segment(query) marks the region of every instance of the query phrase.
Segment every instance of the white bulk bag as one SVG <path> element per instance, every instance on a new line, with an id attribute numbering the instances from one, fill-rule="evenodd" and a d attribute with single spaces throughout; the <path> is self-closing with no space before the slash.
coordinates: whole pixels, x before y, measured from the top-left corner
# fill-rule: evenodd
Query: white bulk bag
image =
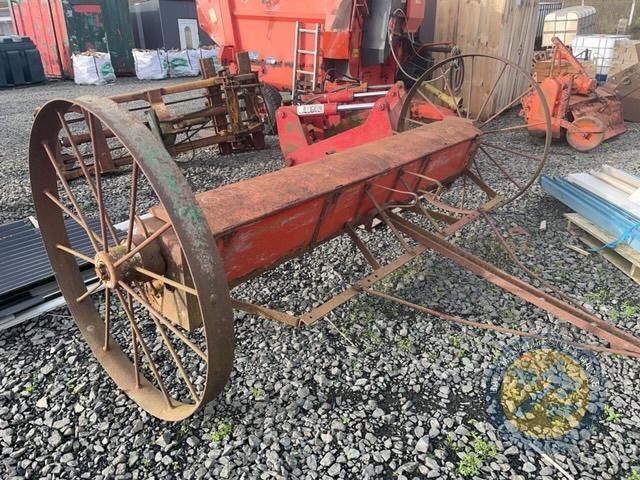
<path id="1" fill-rule="evenodd" d="M 196 60 L 194 63 L 187 50 L 172 50 L 167 52 L 169 76 L 173 78 L 176 77 L 181 77 L 196 76 L 200 74 L 199 64 Z"/>
<path id="2" fill-rule="evenodd" d="M 103 85 L 107 83 L 114 82 L 116 78 L 109 53 L 93 52 L 84 52 L 84 53 L 72 55 L 72 60 L 74 75 L 74 80 L 76 84 L 91 85 Z"/>
<path id="3" fill-rule="evenodd" d="M 132 49 L 134 60 L 137 79 L 144 80 L 163 79 L 168 77 L 168 61 L 166 52 L 163 50 L 150 50 Z"/>
<path id="4" fill-rule="evenodd" d="M 200 58 L 212 58 L 213 60 L 216 71 L 220 70 L 222 67 L 219 61 L 219 50 L 217 47 L 203 48 L 201 47 L 198 51 Z"/>

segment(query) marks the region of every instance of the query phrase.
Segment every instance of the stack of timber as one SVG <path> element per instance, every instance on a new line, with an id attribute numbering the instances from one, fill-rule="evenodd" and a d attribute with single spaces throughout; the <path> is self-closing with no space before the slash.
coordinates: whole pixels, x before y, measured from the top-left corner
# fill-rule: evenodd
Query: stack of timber
<path id="1" fill-rule="evenodd" d="M 587 173 L 571 174 L 565 178 L 541 176 L 541 184 L 548 193 L 572 209 L 575 213 L 565 215 L 569 222 L 568 229 L 590 248 L 592 252 L 598 252 L 640 285 L 640 177 L 605 164 L 600 170 Z"/>
<path id="2" fill-rule="evenodd" d="M 640 40 L 630 40 L 626 39 L 616 41 L 614 48 L 612 62 L 608 74 L 610 76 L 614 75 L 639 63 L 640 61 Z"/>
<path id="3" fill-rule="evenodd" d="M 479 53 L 503 57 L 522 67 L 527 73 L 531 69 L 537 25 L 539 0 L 438 0 L 437 4 L 435 38 L 435 42 L 454 41 L 466 54 Z M 488 117 L 506 105 L 515 97 L 524 91 L 527 87 L 524 76 L 511 76 L 502 78 L 483 116 Z M 478 95 L 470 107 L 472 115 L 479 109 L 490 92 L 499 73 L 498 65 L 484 62 L 483 68 L 474 73 L 474 91 L 482 91 L 484 95 Z"/>

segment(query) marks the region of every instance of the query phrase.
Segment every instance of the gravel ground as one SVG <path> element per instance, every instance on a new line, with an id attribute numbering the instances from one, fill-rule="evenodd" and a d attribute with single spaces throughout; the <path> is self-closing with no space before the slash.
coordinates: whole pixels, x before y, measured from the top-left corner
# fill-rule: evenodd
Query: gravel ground
<path id="1" fill-rule="evenodd" d="M 476 446 L 478 437 L 496 450 L 481 463 L 478 478 L 523 479 L 562 479 L 556 467 L 536 453 L 525 450 L 493 427 L 484 398 L 486 373 L 514 342 L 513 337 L 461 327 L 381 301 L 361 296 L 328 317 L 355 346 L 350 345 L 326 320 L 298 331 L 252 315 L 237 314 L 235 368 L 224 394 L 186 422 L 170 424 L 154 420 L 118 391 L 93 358 L 65 309 L 0 334 L 0 478 L 459 478 L 458 465 Z M 502 227 L 523 226 L 529 234 L 511 240 L 520 259 L 546 279 L 620 327 L 640 336 L 638 286 L 598 256 L 583 257 L 564 246 L 568 243 L 579 244 L 566 233 L 565 208 L 534 186 L 524 197 L 499 212 L 494 218 Z M 595 342 L 592 338 L 485 283 L 435 255 L 426 254 L 383 282 L 382 289 L 450 313 L 564 339 Z M 590 439 L 580 445 L 580 451 L 553 455 L 554 461 L 577 479 L 629 479 L 633 468 L 640 468 L 640 385 L 637 362 L 623 357 L 598 354 L 612 415 L 597 419 Z M 307 310 L 365 272 L 367 268 L 346 239 L 339 238 L 233 291 L 235 295 L 263 304 L 297 312 Z M 79 87 L 67 82 L 0 92 L 0 128 L 6 132 L 0 158 L 0 221 L 7 222 L 33 214 L 25 159 L 33 110 L 50 98 L 87 94 L 109 95 L 134 89 L 141 82 L 120 79 L 114 87 Z M 179 165 L 196 192 L 281 168 L 282 163 L 275 138 L 268 138 L 269 150 L 217 158 L 210 150 L 179 159 Z M 589 154 L 577 154 L 561 143 L 555 146 L 544 172 L 553 176 L 587 170 L 606 162 L 640 175 L 639 157 L 640 127 L 629 124 L 630 132 Z M 475 222 L 453 240 L 503 268 L 512 269 L 484 222 Z M 399 248 L 383 230 L 365 238 L 390 258 Z M 110 175 L 105 184 L 107 197 L 126 187 L 126 175 Z M 538 230 L 544 219 L 548 230 Z"/>

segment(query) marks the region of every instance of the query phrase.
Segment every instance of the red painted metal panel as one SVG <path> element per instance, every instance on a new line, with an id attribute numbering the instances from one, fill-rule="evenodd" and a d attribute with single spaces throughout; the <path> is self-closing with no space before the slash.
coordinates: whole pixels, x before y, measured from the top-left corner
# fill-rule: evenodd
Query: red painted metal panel
<path id="1" fill-rule="evenodd" d="M 417 178 L 407 172 L 419 172 L 445 183 L 459 176 L 473 157 L 479 132 L 470 121 L 454 118 L 448 118 L 442 121 L 338 153 L 317 161 L 285 169 L 199 194 L 197 199 L 220 246 L 228 281 L 235 283 L 310 249 L 315 244 L 325 241 L 342 233 L 347 222 L 361 223 L 374 204 L 365 193 L 366 187 L 379 204 L 384 205 L 392 201 L 405 202 L 411 198 L 411 194 L 391 192 L 383 187 L 405 190 L 404 180 L 412 190 L 432 187 L 427 180 Z M 156 217 L 166 220 L 166 215 L 159 206 L 151 210 Z"/>
<path id="2" fill-rule="evenodd" d="M 279 89 L 286 90 L 291 89 L 295 24 L 299 20 L 307 29 L 318 23 L 322 31 L 320 63 L 324 57 L 335 59 L 350 59 L 350 74 L 372 84 L 388 84 L 394 81 L 395 64 L 391 58 L 386 66 L 378 65 L 362 68 L 360 64 L 360 52 L 361 32 L 358 21 L 351 25 L 352 2 L 341 0 L 282 0 L 267 2 L 260 0 L 196 0 L 199 24 L 218 45 L 232 47 L 237 51 L 256 52 L 261 63 L 259 72 L 261 80 Z M 299 49 L 314 51 L 314 34 L 301 34 Z M 307 55 L 307 61 L 299 67 L 304 70 L 313 70 L 312 55 Z M 332 31 L 345 33 L 343 35 L 327 34 Z M 349 11 L 345 22 L 344 11 Z"/>
<path id="3" fill-rule="evenodd" d="M 61 2 L 46 0 L 20 0 L 12 2 L 11 11 L 16 30 L 19 35 L 29 36 L 36 45 L 41 56 L 45 73 L 49 77 L 59 78 L 72 76 L 71 54 L 67 34 L 65 19 Z"/>
<path id="4" fill-rule="evenodd" d="M 424 20 L 426 5 L 426 1 L 430 0 L 408 0 L 406 8 L 406 31 L 413 33 L 417 32 Z"/>

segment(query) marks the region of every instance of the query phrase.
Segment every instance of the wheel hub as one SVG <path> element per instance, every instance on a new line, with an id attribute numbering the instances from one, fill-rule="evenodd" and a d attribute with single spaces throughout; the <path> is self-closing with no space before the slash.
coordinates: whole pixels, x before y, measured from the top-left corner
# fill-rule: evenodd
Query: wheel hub
<path id="1" fill-rule="evenodd" d="M 128 276 L 128 273 L 135 270 L 136 256 L 120 265 L 116 267 L 115 263 L 126 254 L 126 248 L 123 244 L 110 249 L 108 253 L 103 251 L 97 253 L 94 259 L 95 263 L 95 271 L 98 278 L 104 283 L 107 288 L 115 288 L 121 280 Z"/>

